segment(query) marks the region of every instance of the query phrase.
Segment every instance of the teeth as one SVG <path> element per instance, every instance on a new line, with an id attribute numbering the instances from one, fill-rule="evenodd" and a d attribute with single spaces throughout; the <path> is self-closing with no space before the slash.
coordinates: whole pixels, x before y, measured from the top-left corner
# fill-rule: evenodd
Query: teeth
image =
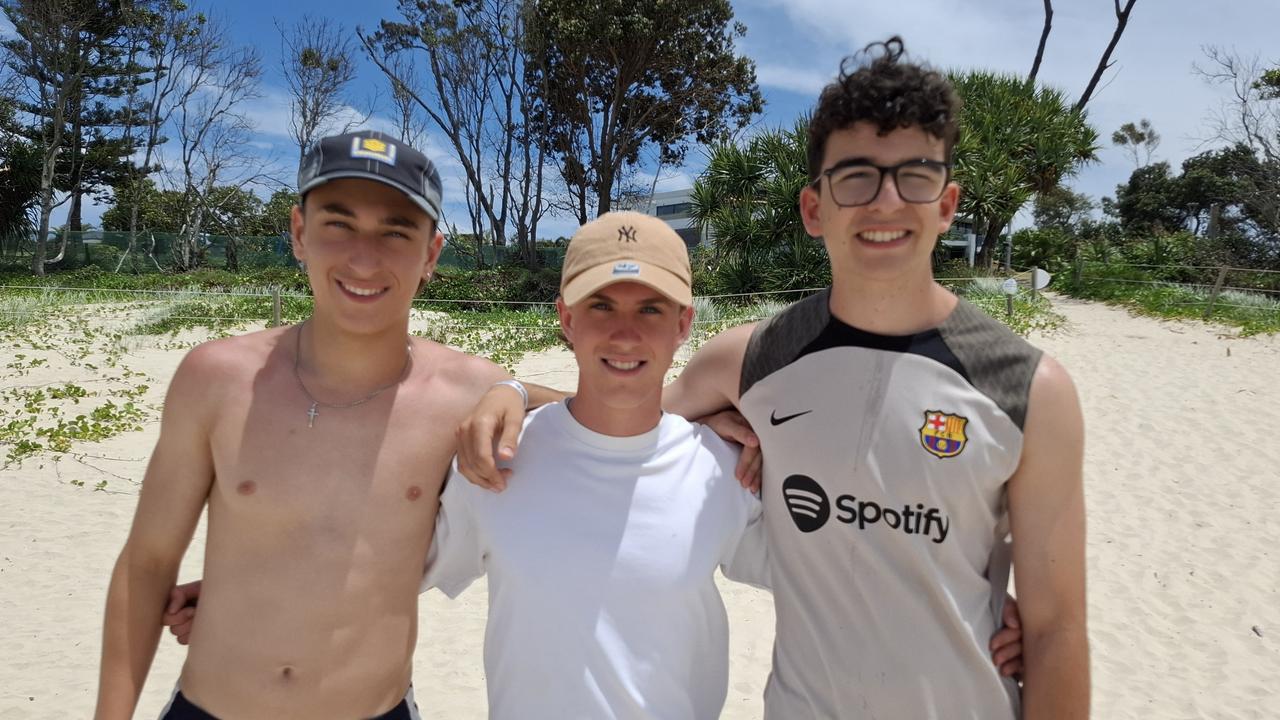
<path id="1" fill-rule="evenodd" d="M 610 366 L 616 369 L 623 370 L 631 370 L 636 368 L 640 365 L 640 361 L 633 361 L 625 362 L 605 359 L 605 362 Z"/>
<path id="2" fill-rule="evenodd" d="M 867 231 L 860 234 L 862 238 L 869 241 L 879 243 L 884 243 L 893 241 L 905 236 L 908 232 L 902 229 L 898 231 Z"/>
<path id="3" fill-rule="evenodd" d="M 344 289 L 356 295 L 366 297 L 377 295 L 382 293 L 385 289 L 366 289 L 358 288 L 342 283 L 340 283 Z"/>

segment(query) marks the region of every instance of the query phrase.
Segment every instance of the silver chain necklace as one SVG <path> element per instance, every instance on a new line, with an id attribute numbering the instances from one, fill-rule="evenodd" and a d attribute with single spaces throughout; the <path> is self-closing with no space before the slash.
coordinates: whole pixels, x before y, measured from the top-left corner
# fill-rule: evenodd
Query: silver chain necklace
<path id="1" fill-rule="evenodd" d="M 341 404 L 328 403 L 317 400 L 306 387 L 300 375 L 301 335 L 303 324 L 299 325 L 295 340 L 295 353 L 294 374 L 300 388 L 311 404 L 307 412 L 308 420 L 308 428 L 313 428 L 315 419 L 319 414 L 317 408 L 322 407 L 334 409 L 347 409 L 361 405 L 372 400 L 385 391 L 402 383 L 406 378 L 410 370 L 412 350 L 411 344 L 406 343 L 406 356 L 404 366 L 400 375 L 395 381 L 377 388 L 362 398 L 349 403 Z"/>

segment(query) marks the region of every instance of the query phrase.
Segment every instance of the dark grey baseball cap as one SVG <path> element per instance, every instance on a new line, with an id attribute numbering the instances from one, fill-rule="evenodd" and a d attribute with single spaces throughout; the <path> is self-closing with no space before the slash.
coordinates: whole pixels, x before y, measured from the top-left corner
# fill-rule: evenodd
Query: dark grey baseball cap
<path id="1" fill-rule="evenodd" d="M 383 183 L 401 191 L 438 223 L 441 215 L 442 185 L 440 176 L 434 165 L 425 155 L 406 144 L 378 131 L 360 131 L 322 138 L 303 156 L 298 175 L 298 191 L 300 196 L 328 181 L 343 178 L 359 178 Z"/>

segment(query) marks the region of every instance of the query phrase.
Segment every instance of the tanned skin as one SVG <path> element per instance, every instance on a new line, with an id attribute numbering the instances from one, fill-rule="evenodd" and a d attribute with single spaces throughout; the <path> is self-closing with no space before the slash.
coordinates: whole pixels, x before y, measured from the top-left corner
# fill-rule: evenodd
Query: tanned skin
<path id="1" fill-rule="evenodd" d="M 398 705 L 410 682 L 417 626 L 419 583 L 435 521 L 439 491 L 455 449 L 453 430 L 491 383 L 508 376 L 499 366 L 415 337 L 404 380 L 410 301 L 435 266 L 443 241 L 430 218 L 401 193 L 374 181 L 347 179 L 319 185 L 293 213 L 294 253 L 305 262 L 315 297 L 315 314 L 305 324 L 212 341 L 193 349 L 179 366 L 168 391 L 159 441 L 148 465 L 133 525 L 112 577 L 107 605 L 97 718 L 131 718 L 154 654 L 166 601 L 201 512 L 207 504 L 209 514 L 200 625 L 193 630 L 180 684 L 184 696 L 213 715 L 248 719 L 372 717 Z M 334 406 L 359 400 L 381 386 L 392 386 L 363 404 L 343 409 L 321 406 L 313 419 L 294 364 L 313 397 Z"/>

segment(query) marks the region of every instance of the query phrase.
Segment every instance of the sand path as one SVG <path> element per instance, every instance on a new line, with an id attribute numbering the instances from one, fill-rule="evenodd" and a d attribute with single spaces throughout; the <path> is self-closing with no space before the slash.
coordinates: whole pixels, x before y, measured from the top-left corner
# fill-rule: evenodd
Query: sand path
<path id="1" fill-rule="evenodd" d="M 1088 424 L 1089 593 L 1096 718 L 1280 718 L 1280 446 L 1274 439 L 1280 423 L 1280 337 L 1240 339 L 1215 326 L 1155 321 L 1105 306 L 1057 298 L 1069 327 L 1036 342 L 1063 361 L 1077 379 Z M 153 418 L 141 431 L 74 448 L 81 457 L 38 455 L 0 474 L 0 719 L 90 716 L 95 692 L 103 601 L 110 568 L 125 537 L 136 500 L 136 485 L 159 428 Z M 414 684 L 427 717 L 484 718 L 481 652 L 486 604 L 483 582 L 454 602 L 434 593 L 425 597 Z M 732 626 L 730 691 L 724 718 L 756 718 L 769 665 L 773 629 L 771 597 L 757 590 L 723 583 Z M 98 356 L 71 352 L 53 340 L 48 348 L 0 346 L 0 367 L 15 361 L 17 353 L 48 360 L 22 372 L 6 368 L 0 390 L 73 380 L 103 393 L 134 383 L 113 368 L 86 368 Z M 169 343 L 127 339 L 121 364 L 147 375 L 152 386 L 140 401 L 157 405 L 183 351 Z M 183 649 L 166 640 L 161 646 L 137 716 L 154 717 L 163 705 L 182 662 Z M 572 357 L 561 349 L 526 357 L 517 374 L 559 388 L 573 386 Z M 200 529 L 183 566 L 182 578 L 198 577 L 204 529 Z"/>

